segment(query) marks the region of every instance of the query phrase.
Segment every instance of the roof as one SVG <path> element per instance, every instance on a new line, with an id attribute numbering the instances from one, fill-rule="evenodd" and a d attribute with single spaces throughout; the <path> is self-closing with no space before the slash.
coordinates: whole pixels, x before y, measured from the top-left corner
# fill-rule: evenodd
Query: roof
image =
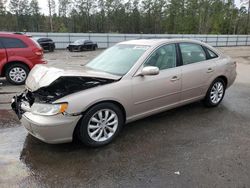
<path id="1" fill-rule="evenodd" d="M 118 44 L 128 44 L 141 45 L 145 45 L 150 46 L 159 45 L 163 43 L 181 42 L 189 42 L 202 44 L 200 43 L 203 43 L 197 40 L 189 39 L 177 39 L 179 38 L 173 39 L 165 39 L 161 38 L 163 39 L 143 39 L 133 40 L 125 41 Z"/>
<path id="2" fill-rule="evenodd" d="M 0 32 L 0 35 L 3 36 L 9 36 L 20 37 L 25 36 L 26 37 L 30 37 L 30 36 L 22 33 L 18 33 L 6 32 Z"/>

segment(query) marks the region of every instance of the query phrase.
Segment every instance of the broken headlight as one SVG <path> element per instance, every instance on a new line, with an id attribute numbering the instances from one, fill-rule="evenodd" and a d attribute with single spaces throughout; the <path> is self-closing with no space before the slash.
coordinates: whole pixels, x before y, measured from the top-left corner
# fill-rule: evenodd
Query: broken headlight
<path id="1" fill-rule="evenodd" d="M 68 103 L 54 104 L 48 104 L 38 103 L 34 103 L 31 108 L 31 112 L 34 114 L 41 115 L 49 116 L 54 115 L 61 113 L 64 113 L 66 110 L 68 106 Z"/>

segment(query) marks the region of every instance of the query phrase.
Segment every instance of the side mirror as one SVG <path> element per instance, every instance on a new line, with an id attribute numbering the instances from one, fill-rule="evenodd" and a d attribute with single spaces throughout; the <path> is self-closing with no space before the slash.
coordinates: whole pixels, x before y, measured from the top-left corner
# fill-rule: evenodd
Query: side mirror
<path id="1" fill-rule="evenodd" d="M 146 66 L 148 67 L 144 67 L 141 72 L 141 75 L 144 76 L 150 75 L 148 76 L 152 75 L 150 76 L 154 75 L 158 75 L 159 73 L 159 68 L 154 66 Z"/>

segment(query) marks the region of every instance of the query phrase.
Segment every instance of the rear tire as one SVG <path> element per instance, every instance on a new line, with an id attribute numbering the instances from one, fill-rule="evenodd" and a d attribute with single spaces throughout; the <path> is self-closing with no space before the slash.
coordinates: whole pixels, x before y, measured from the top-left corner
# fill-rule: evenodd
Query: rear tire
<path id="1" fill-rule="evenodd" d="M 215 107 L 219 105 L 223 99 L 224 97 L 226 86 L 226 85 L 223 79 L 219 78 L 218 78 L 213 81 L 213 82 L 210 86 L 208 90 L 205 98 L 204 101 L 205 106 L 210 107 Z"/>
<path id="2" fill-rule="evenodd" d="M 26 80 L 30 70 L 29 69 L 26 65 L 19 63 L 13 63 L 9 65 L 6 70 L 5 75 L 8 82 L 15 85 L 20 85 L 24 84 Z"/>
<path id="3" fill-rule="evenodd" d="M 108 144 L 114 140 L 117 136 L 121 130 L 124 122 L 124 119 L 123 114 L 119 107 L 111 103 L 101 103 L 94 106 L 86 112 L 82 119 L 80 121 L 77 128 L 77 134 L 78 138 L 81 142 L 87 146 L 93 147 L 97 147 L 102 146 Z"/>
<path id="4" fill-rule="evenodd" d="M 54 52 L 54 48 L 55 49 L 53 46 L 49 46 L 49 52 Z"/>

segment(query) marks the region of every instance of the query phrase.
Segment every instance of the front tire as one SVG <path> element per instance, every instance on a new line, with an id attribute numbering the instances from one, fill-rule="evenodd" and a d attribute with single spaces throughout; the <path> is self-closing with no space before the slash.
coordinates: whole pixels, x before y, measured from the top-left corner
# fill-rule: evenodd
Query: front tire
<path id="1" fill-rule="evenodd" d="M 97 147 L 102 146 L 111 143 L 119 133 L 124 123 L 124 119 L 123 114 L 120 108 L 117 106 L 111 103 L 101 103 L 94 106 L 89 110 L 88 110 L 84 116 L 80 121 L 80 123 L 77 130 L 78 139 L 84 144 L 88 146 L 95 147 Z"/>
<path id="2" fill-rule="evenodd" d="M 5 74 L 7 81 L 11 83 L 12 84 L 16 85 L 20 85 L 24 84 L 26 80 L 30 70 L 29 69 L 27 66 L 20 63 L 12 63 L 11 65 L 7 67 Z"/>
<path id="3" fill-rule="evenodd" d="M 219 78 L 218 78 L 213 81 L 213 82 L 210 86 L 208 90 L 205 98 L 204 101 L 205 106 L 210 107 L 215 107 L 219 105 L 223 99 L 224 97 L 226 86 L 226 85 L 223 79 Z"/>

